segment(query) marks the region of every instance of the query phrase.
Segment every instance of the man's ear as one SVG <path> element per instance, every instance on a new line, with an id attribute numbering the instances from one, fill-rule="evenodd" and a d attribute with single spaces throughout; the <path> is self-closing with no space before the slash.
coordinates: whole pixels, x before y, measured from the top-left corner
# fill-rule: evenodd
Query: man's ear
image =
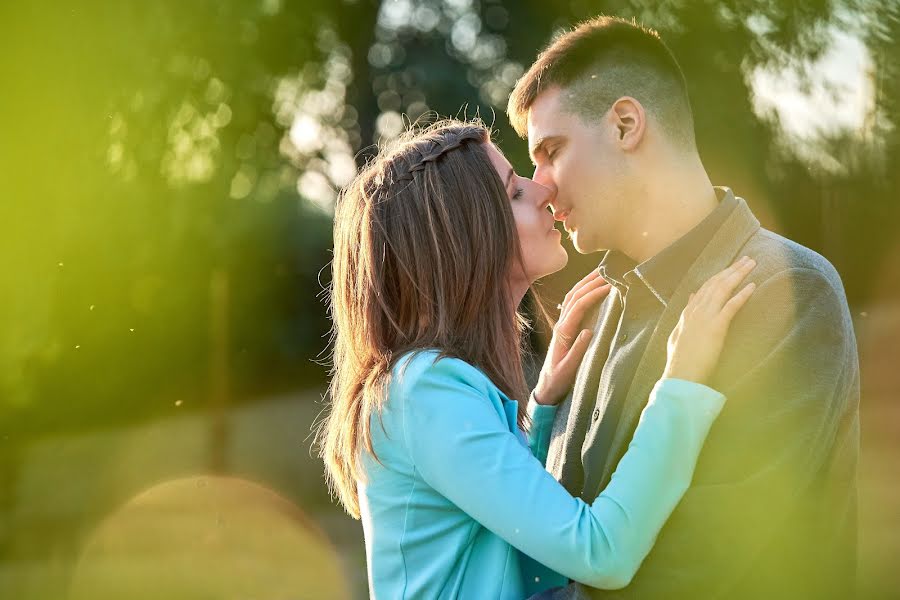
<path id="1" fill-rule="evenodd" d="M 624 150 L 628 151 L 636 149 L 642 140 L 646 126 L 646 114 L 642 105 L 634 98 L 626 96 L 616 100 L 611 109 L 610 114 L 616 129 L 617 141 Z"/>

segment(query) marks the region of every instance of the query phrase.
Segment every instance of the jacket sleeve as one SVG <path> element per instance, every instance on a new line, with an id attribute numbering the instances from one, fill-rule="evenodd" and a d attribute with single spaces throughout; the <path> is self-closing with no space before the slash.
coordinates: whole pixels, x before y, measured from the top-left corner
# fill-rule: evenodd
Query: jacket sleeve
<path id="1" fill-rule="evenodd" d="M 531 425 L 527 436 L 529 447 L 532 453 L 538 460 L 542 466 L 546 465 L 547 460 L 550 436 L 557 409 L 557 405 L 542 405 L 537 403 L 532 396 L 530 397 L 527 406 L 527 412 L 531 420 Z"/>
<path id="2" fill-rule="evenodd" d="M 722 394 L 708 387 L 674 379 L 662 380 L 653 390 L 632 441 L 609 486 L 591 505 L 572 497 L 513 434 L 489 398 L 487 380 L 468 364 L 455 359 L 441 359 L 416 377 L 404 393 L 404 439 L 414 464 L 424 481 L 480 523 L 524 553 L 558 573 L 595 587 L 615 589 L 627 585 L 653 544 L 657 534 L 688 487 L 702 445 L 725 400 Z"/>
<path id="3" fill-rule="evenodd" d="M 807 560 L 816 553 L 816 541 L 803 541 L 808 534 L 793 517 L 824 510 L 826 488 L 811 493 L 812 480 L 822 472 L 834 452 L 850 453 L 848 464 L 854 464 L 859 440 L 852 434 L 858 399 L 858 363 L 855 340 L 843 297 L 821 273 L 807 269 L 795 269 L 772 277 L 761 285 L 733 322 L 729 340 L 711 384 L 727 393 L 729 402 L 709 439 L 692 484 L 630 587 L 614 592 L 594 591 L 592 598 L 685 598 L 725 596 L 741 578 L 754 577 L 753 570 L 777 536 L 798 540 L 806 546 L 794 550 L 792 560 Z M 852 468 L 845 473 L 829 473 L 831 487 L 853 493 Z M 791 566 L 785 570 L 789 577 L 817 576 Z M 837 432 L 847 426 L 851 432 L 842 443 Z M 580 597 L 573 588 L 559 597 Z M 755 577 L 773 578 L 771 573 L 757 572 Z M 792 581 L 781 581 L 771 585 L 790 586 Z M 819 576 L 828 570 L 818 567 Z"/>

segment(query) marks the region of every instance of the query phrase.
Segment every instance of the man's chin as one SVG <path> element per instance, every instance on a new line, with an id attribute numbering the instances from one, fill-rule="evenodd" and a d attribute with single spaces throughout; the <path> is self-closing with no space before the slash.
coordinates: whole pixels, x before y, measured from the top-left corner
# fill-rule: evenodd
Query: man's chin
<path id="1" fill-rule="evenodd" d="M 596 242 L 586 238 L 583 236 L 579 237 L 577 231 L 569 235 L 573 246 L 578 253 L 585 255 L 592 254 L 598 252 L 604 251 L 605 247 L 600 247 Z"/>
<path id="2" fill-rule="evenodd" d="M 592 251 L 586 247 L 583 242 L 586 241 L 578 234 L 577 230 L 570 233 L 570 238 L 575 249 L 575 250 L 581 254 L 588 254 Z"/>

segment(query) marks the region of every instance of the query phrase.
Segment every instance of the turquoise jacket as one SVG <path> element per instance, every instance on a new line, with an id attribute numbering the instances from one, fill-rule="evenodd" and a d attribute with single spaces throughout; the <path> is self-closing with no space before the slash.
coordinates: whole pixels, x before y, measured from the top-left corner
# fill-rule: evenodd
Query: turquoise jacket
<path id="1" fill-rule="evenodd" d="M 555 407 L 528 404 L 532 424 L 527 438 L 517 426 L 517 403 L 498 389 L 482 371 L 459 359 L 439 358 L 436 350 L 406 354 L 396 362 L 381 414 L 372 417 L 372 442 L 377 458 L 363 454 L 364 479 L 358 486 L 365 541 L 370 594 L 377 599 L 522 599 L 549 587 L 567 584 L 569 578 L 598 588 L 617 589 L 627 585 L 650 550 L 659 531 L 687 489 L 702 445 L 726 398 L 707 386 L 676 379 L 662 379 L 654 388 L 629 447 L 608 486 L 591 505 L 571 496 L 544 468 Z"/>

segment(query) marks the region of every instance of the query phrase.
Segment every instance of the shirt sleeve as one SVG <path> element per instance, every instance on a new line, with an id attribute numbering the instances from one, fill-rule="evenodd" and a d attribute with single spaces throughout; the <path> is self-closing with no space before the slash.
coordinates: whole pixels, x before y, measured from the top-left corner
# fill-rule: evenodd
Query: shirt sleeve
<path id="1" fill-rule="evenodd" d="M 661 380 L 653 390 L 630 445 L 606 490 L 590 505 L 570 495 L 542 466 L 540 461 L 516 438 L 491 402 L 485 382 L 478 380 L 477 371 L 458 359 L 441 359 L 418 376 L 405 392 L 404 438 L 414 465 L 425 482 L 495 534 L 555 572 L 597 588 L 617 589 L 627 585 L 651 548 L 658 533 L 688 487 L 702 444 L 725 399 L 721 393 L 702 385 L 674 379 Z"/>

